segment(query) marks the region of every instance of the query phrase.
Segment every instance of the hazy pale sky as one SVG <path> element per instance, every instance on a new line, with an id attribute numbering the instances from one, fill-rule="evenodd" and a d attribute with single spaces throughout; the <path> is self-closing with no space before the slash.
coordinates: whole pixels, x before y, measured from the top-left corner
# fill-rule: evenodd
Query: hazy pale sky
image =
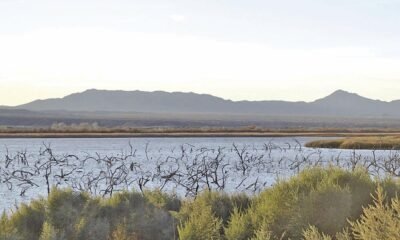
<path id="1" fill-rule="evenodd" d="M 400 99 L 400 0 L 215 0 L 156 0 L 108 0 L 0 0 L 0 105 L 16 105 L 40 98 L 58 97 L 90 88 L 106 89 L 188 91 L 211 94 L 230 99 L 268 100 L 273 99 L 310 101 L 328 94 L 337 89 L 341 89 L 384 100 Z"/>

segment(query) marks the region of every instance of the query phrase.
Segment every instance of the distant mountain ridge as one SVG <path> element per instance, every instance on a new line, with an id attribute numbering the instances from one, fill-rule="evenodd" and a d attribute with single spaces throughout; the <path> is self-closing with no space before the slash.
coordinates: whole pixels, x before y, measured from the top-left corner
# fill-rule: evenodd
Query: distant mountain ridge
<path id="1" fill-rule="evenodd" d="M 156 92 L 100 90 L 91 89 L 80 93 L 75 93 L 62 98 L 38 100 L 15 107 L 13 109 L 23 109 L 33 111 L 47 111 L 102 112 L 130 112 L 153 113 L 211 113 L 277 115 L 278 116 L 330 116 L 349 117 L 353 116 L 360 117 L 400 117 L 400 100 L 388 102 L 366 98 L 354 93 L 339 90 L 326 97 L 310 102 L 266 101 L 232 101 L 206 94 L 154 91 Z"/>

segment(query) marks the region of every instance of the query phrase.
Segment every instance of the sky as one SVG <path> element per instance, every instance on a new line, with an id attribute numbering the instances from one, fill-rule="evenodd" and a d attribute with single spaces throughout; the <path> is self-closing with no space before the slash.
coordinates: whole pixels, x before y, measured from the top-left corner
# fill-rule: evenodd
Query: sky
<path id="1" fill-rule="evenodd" d="M 37 99 L 60 97 L 87 89 L 134 90 L 154 91 L 158 90 L 206 93 L 234 100 L 272 100 L 311 101 L 325 96 L 338 89 L 342 89 L 372 98 L 389 101 L 400 98 L 400 0 L 240 0 L 153 0 L 34 0 L 0 0 L 0 105 L 17 105 Z"/>

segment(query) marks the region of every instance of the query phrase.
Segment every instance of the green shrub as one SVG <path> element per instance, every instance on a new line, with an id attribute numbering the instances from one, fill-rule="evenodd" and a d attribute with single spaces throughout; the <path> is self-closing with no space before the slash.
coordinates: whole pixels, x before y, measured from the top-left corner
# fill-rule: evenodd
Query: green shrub
<path id="1" fill-rule="evenodd" d="M 278 238 L 273 238 L 271 232 L 266 230 L 265 228 L 261 228 L 261 229 L 255 232 L 255 236 L 250 240 L 274 240 Z"/>
<path id="2" fill-rule="evenodd" d="M 40 236 L 39 240 L 62 240 L 67 239 L 63 236 L 60 236 L 57 232 L 57 231 L 50 223 L 46 222 L 43 225 L 42 231 Z"/>
<path id="3" fill-rule="evenodd" d="M 175 197 L 155 191 L 156 192 L 146 192 L 145 196 L 137 192 L 124 192 L 113 195 L 110 199 L 102 200 L 101 202 L 98 216 L 109 219 L 112 230 L 122 223 L 124 223 L 127 236 L 130 237 L 134 236 L 140 239 L 146 240 L 147 239 L 173 239 L 176 234 L 176 222 L 170 213 L 166 208 L 176 209 L 180 204 Z"/>
<path id="4" fill-rule="evenodd" d="M 155 190 L 153 191 L 145 191 L 144 196 L 147 201 L 157 207 L 160 208 L 170 211 L 174 211 L 178 212 L 181 207 L 181 202 L 179 198 L 175 195 L 166 194 L 159 190 Z"/>
<path id="5" fill-rule="evenodd" d="M 271 188 L 263 192 L 253 200 L 254 202 L 246 213 L 242 218 L 249 222 L 245 224 L 234 219 L 240 216 L 234 215 L 225 232 L 229 233 L 229 239 L 244 239 L 249 236 L 254 236 L 257 231 L 271 232 L 272 236 L 285 236 L 285 238 L 299 239 L 302 237 L 304 229 L 311 225 L 315 226 L 325 233 L 333 235 L 349 225 L 346 219 L 357 219 L 362 212 L 362 206 L 368 205 L 371 201 L 370 193 L 373 191 L 375 185 L 366 172 L 361 170 L 351 172 L 331 167 L 327 169 L 317 168 L 306 170 L 286 181 L 279 182 Z"/>
<path id="6" fill-rule="evenodd" d="M 227 240 L 243 240 L 250 239 L 252 236 L 253 231 L 252 228 L 251 220 L 249 219 L 249 215 L 239 211 L 238 208 L 235 208 L 232 214 L 228 225 L 225 229 L 225 236 Z"/>
<path id="7" fill-rule="evenodd" d="M 212 211 L 210 206 L 205 206 L 195 205 L 192 209 L 192 211 L 187 220 L 183 224 L 178 227 L 179 238 L 182 240 L 219 240 L 224 238 L 221 233 L 222 227 L 222 219 L 215 217 Z"/>
<path id="8" fill-rule="evenodd" d="M 244 211 L 249 207 L 250 203 L 250 199 L 246 196 L 242 194 L 229 196 L 228 194 L 219 192 L 209 192 L 207 191 L 197 196 L 193 202 L 189 200 L 184 202 L 179 213 L 179 217 L 181 221 L 185 221 L 193 211 L 194 206 L 211 207 L 212 212 L 214 216 L 222 220 L 224 225 L 228 224 L 229 219 L 235 208 Z"/>
<path id="9" fill-rule="evenodd" d="M 74 238 L 77 233 L 76 224 L 84 213 L 84 209 L 86 205 L 90 198 L 87 194 L 73 192 L 71 189 L 60 190 L 55 188 L 53 188 L 48 197 L 47 202 L 46 214 L 46 218 L 49 224 L 57 231 L 61 234 L 69 237 L 70 238 Z"/>
<path id="10" fill-rule="evenodd" d="M 9 220 L 9 219 L 6 213 L 4 211 L 0 219 L 0 240 L 18 240 L 22 239 L 22 238 L 18 236 L 16 230 Z"/>
<path id="11" fill-rule="evenodd" d="M 42 227 L 45 220 L 45 201 L 41 199 L 33 201 L 29 204 L 21 204 L 17 210 L 9 219 L 10 225 L 22 239 L 30 239 L 34 240 L 39 238 L 40 234 L 42 231 Z"/>
<path id="12" fill-rule="evenodd" d="M 86 208 L 89 213 L 87 215 L 92 212 L 94 218 L 107 218 L 112 226 L 113 227 L 119 224 L 123 220 L 129 219 L 132 213 L 143 214 L 145 209 L 146 202 L 141 193 L 135 192 L 122 192 L 115 194 L 110 198 L 98 199 L 90 204 Z"/>
<path id="13" fill-rule="evenodd" d="M 105 218 L 99 218 L 83 217 L 80 221 L 76 226 L 76 235 L 77 236 L 72 239 L 87 240 L 107 240 L 109 235 L 111 235 L 111 230 L 109 221 Z"/>
<path id="14" fill-rule="evenodd" d="M 129 234 L 127 228 L 126 224 L 124 223 L 122 223 L 118 225 L 117 226 L 112 233 L 110 237 L 110 240 L 138 240 L 138 237 L 135 235 Z"/>
<path id="15" fill-rule="evenodd" d="M 364 208 L 364 212 L 360 219 L 355 222 L 351 222 L 354 238 L 357 240 L 371 240 L 375 239 L 386 240 L 395 240 L 400 239 L 400 202 L 399 198 L 392 199 L 390 204 L 385 202 L 386 200 L 386 196 L 383 191 L 382 187 L 378 187 L 376 194 L 373 205 L 369 205 L 368 207 Z"/>
<path id="16" fill-rule="evenodd" d="M 329 236 L 324 234 L 325 233 L 320 233 L 316 227 L 314 226 L 312 226 L 303 232 L 303 234 L 304 240 L 331 240 L 333 239 Z"/>

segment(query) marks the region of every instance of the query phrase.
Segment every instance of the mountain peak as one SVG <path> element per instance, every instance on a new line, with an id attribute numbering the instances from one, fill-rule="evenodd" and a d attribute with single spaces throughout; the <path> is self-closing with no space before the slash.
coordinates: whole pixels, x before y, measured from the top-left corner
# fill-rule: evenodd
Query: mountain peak
<path id="1" fill-rule="evenodd" d="M 100 91 L 100 90 L 93 88 L 92 89 L 88 89 L 83 92 L 83 93 L 92 92 L 96 92 Z"/>
<path id="2" fill-rule="evenodd" d="M 335 96 L 339 97 L 348 96 L 355 96 L 362 97 L 358 95 L 359 94 L 349 92 L 341 89 L 334 91 L 333 93 L 326 97 Z"/>
<path id="3" fill-rule="evenodd" d="M 353 93 L 346 91 L 339 89 L 341 90 L 337 90 L 329 95 L 323 98 L 315 100 L 314 103 L 327 103 L 327 102 L 335 104 L 340 103 L 344 103 L 348 101 L 352 102 L 357 101 L 372 100 L 359 95 L 355 93 Z"/>
<path id="4" fill-rule="evenodd" d="M 332 93 L 333 94 L 349 94 L 350 92 L 340 89 L 337 90 Z"/>

